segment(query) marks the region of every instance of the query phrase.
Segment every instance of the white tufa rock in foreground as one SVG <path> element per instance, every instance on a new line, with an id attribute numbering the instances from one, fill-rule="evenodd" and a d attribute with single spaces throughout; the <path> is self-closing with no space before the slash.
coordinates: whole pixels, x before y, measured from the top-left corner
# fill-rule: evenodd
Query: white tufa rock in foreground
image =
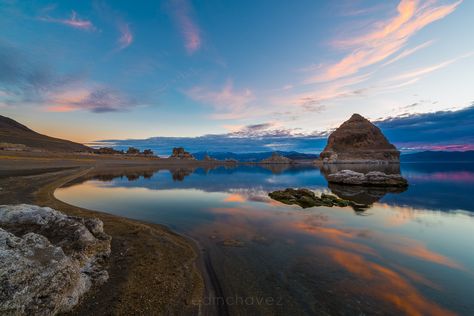
<path id="1" fill-rule="evenodd" d="M 94 285 L 101 284 L 108 279 L 108 274 L 105 268 L 105 262 L 110 253 L 110 243 L 111 239 L 103 230 L 103 223 L 97 219 L 68 216 L 51 208 L 24 204 L 20 205 L 0 205 L 0 315 L 49 315 L 69 311 L 79 302 L 80 297 Z"/>
<path id="2" fill-rule="evenodd" d="M 398 174 L 386 174 L 382 172 L 375 171 L 369 172 L 366 174 L 361 173 L 350 170 L 343 170 L 336 173 L 330 174 L 327 177 L 328 182 L 333 183 L 343 184 L 350 185 L 373 186 L 385 186 L 404 187 L 408 186 L 407 180 Z"/>

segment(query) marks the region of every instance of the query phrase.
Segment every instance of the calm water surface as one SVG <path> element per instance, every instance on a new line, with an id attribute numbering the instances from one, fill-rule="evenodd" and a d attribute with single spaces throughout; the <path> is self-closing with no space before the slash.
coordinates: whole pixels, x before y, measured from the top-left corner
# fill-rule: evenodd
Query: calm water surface
<path id="1" fill-rule="evenodd" d="M 99 171 L 56 191 L 56 197 L 71 204 L 137 219 L 163 224 L 198 241 L 228 303 L 224 308 L 231 314 L 270 314 L 293 315 L 331 314 L 350 315 L 359 314 L 474 315 L 474 166 L 469 164 L 401 164 L 401 172 L 411 182 L 408 190 L 372 189 L 328 185 L 324 175 L 334 171 L 306 166 L 288 168 L 280 166 L 269 167 L 243 166 L 234 168 L 153 170 L 119 170 Z M 344 198 L 372 205 L 365 212 L 357 212 L 350 208 L 318 207 L 306 209 L 285 205 L 270 199 L 267 193 L 288 187 L 305 187 L 320 193 L 332 193 Z"/>

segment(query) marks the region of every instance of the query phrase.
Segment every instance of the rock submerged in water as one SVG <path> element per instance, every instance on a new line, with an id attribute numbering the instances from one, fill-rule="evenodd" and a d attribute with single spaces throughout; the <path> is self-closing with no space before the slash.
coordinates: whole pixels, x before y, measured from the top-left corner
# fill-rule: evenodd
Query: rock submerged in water
<path id="1" fill-rule="evenodd" d="M 351 185 L 369 186 L 390 187 L 408 187 L 408 181 L 399 174 L 386 174 L 382 172 L 376 171 L 372 171 L 365 174 L 357 172 L 350 170 L 342 170 L 336 173 L 330 174 L 327 177 L 328 182 L 333 183 Z"/>
<path id="2" fill-rule="evenodd" d="M 110 253 L 110 243 L 111 239 L 103 230 L 103 223 L 97 219 L 68 216 L 50 208 L 23 204 L 21 205 L 0 205 L 0 278 L 1 288 L 0 295 L 0 314 L 27 315 L 50 315 L 71 310 L 78 302 L 81 296 L 89 290 L 91 286 L 101 284 L 109 278 L 106 269 L 106 260 Z"/>
<path id="3" fill-rule="evenodd" d="M 399 163 L 400 152 L 388 140 L 383 134 L 381 130 L 365 118 L 358 114 L 353 114 L 350 119 L 345 122 L 340 126 L 328 137 L 328 141 L 326 146 L 320 155 L 320 159 L 325 163 Z"/>
<path id="4" fill-rule="evenodd" d="M 369 207 L 367 205 L 363 205 L 350 201 L 341 199 L 333 195 L 326 194 L 322 193 L 320 197 L 316 196 L 314 192 L 305 188 L 299 189 L 286 188 L 288 189 L 275 191 L 268 194 L 270 198 L 276 200 L 285 204 L 290 205 L 296 204 L 303 208 L 307 208 L 317 206 L 324 206 L 331 207 L 336 206 L 341 207 L 345 207 L 349 206 L 360 209 Z"/>

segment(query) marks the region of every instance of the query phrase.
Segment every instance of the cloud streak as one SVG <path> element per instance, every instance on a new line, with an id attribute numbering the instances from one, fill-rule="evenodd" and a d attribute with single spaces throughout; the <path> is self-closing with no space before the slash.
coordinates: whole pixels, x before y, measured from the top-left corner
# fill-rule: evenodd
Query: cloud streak
<path id="1" fill-rule="evenodd" d="M 118 24 L 118 28 L 120 32 L 120 36 L 118 40 L 119 49 L 121 50 L 126 48 L 130 46 L 132 43 L 134 39 L 133 35 L 130 28 L 129 24 L 120 21 Z"/>
<path id="2" fill-rule="evenodd" d="M 80 19 L 75 11 L 71 11 L 71 17 L 67 19 L 60 19 L 49 17 L 40 17 L 39 20 L 46 22 L 52 23 L 56 23 L 68 26 L 74 28 L 87 31 L 95 31 L 96 29 L 92 22 L 88 20 Z"/>
<path id="3" fill-rule="evenodd" d="M 431 1 L 423 3 L 416 0 L 401 0 L 397 8 L 397 14 L 387 21 L 378 21 L 372 26 L 372 30 L 366 33 L 346 39 L 334 41 L 334 46 L 339 49 L 351 51 L 336 63 L 325 65 L 317 72 L 319 73 L 307 79 L 308 83 L 329 81 L 356 74 L 361 70 L 369 66 L 374 65 L 386 59 L 402 49 L 413 35 L 426 26 L 451 14 L 459 5 L 463 1 L 459 1 L 445 5 L 437 5 L 437 1 Z"/>
<path id="4" fill-rule="evenodd" d="M 190 4 L 185 0 L 177 0 L 171 2 L 171 11 L 174 18 L 181 32 L 184 39 L 184 45 L 186 50 L 189 54 L 193 54 L 201 48 L 202 43 L 201 36 L 201 32 L 198 26 L 192 18 L 192 9 Z"/>

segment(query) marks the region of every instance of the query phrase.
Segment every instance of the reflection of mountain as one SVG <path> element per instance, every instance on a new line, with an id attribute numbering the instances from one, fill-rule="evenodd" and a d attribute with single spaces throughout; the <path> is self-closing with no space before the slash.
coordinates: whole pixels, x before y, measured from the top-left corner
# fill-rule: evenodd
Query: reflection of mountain
<path id="1" fill-rule="evenodd" d="M 368 187 L 360 186 L 344 185 L 329 183 L 328 186 L 332 192 L 338 196 L 343 199 L 349 200 L 361 204 L 365 204 L 369 205 L 379 201 L 388 193 L 401 193 L 407 190 L 406 188 L 400 187 Z"/>
<path id="2" fill-rule="evenodd" d="M 248 200 L 259 200 L 269 192 L 286 188 L 306 188 L 318 191 L 327 192 L 328 184 L 323 175 L 345 167 L 341 165 L 334 165 L 319 169 L 310 165 L 297 165 L 279 170 L 268 170 L 259 166 L 244 165 L 232 168 L 223 166 L 211 169 L 200 168 L 185 170 L 177 168 L 160 169 L 155 167 L 132 167 L 100 169 L 94 170 L 89 174 L 68 184 L 70 186 L 89 180 L 107 181 L 103 186 L 120 187 L 140 187 L 154 190 L 177 189 L 194 189 L 210 192 L 240 193 Z M 392 205 L 401 205 L 430 210 L 461 210 L 474 211 L 471 196 L 474 189 L 474 166 L 469 164 L 419 164 L 411 163 L 400 165 L 404 176 L 409 180 L 410 186 L 407 191 L 401 193 L 399 189 L 329 185 L 329 189 L 338 196 L 358 203 L 369 204 L 378 201 Z M 398 170 L 399 166 L 378 166 L 372 165 L 370 169 L 377 168 L 382 171 L 392 173 Z M 351 165 L 352 168 L 356 167 L 359 172 L 368 167 Z"/>
<path id="3" fill-rule="evenodd" d="M 400 159 L 404 162 L 474 162 L 474 151 L 466 151 L 462 152 L 456 151 L 427 151 L 409 154 L 402 155 Z"/>

